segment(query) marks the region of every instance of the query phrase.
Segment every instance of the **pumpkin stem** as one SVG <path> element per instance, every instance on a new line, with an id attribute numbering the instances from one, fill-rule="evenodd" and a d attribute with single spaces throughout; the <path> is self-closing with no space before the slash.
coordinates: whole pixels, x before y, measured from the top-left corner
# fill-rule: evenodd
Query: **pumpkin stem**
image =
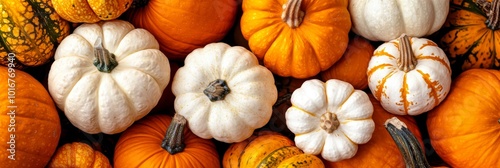
<path id="1" fill-rule="evenodd" d="M 412 70 L 416 67 L 417 63 L 416 57 L 414 55 L 411 45 L 409 37 L 407 35 L 403 34 L 402 36 L 398 38 L 399 44 L 399 50 L 401 54 L 397 61 L 398 63 L 398 68 L 403 71 L 407 72 Z"/>
<path id="2" fill-rule="evenodd" d="M 337 129 L 340 125 L 340 123 L 336 115 L 336 114 L 329 112 L 325 112 L 320 118 L 320 127 L 328 133 L 331 133 Z"/>
<path id="3" fill-rule="evenodd" d="M 93 63 L 100 72 L 103 72 L 108 73 L 112 71 L 118 64 L 118 63 L 115 58 L 115 55 L 109 52 L 107 49 L 103 48 L 102 43 L 102 38 L 100 37 L 98 37 L 94 45 L 94 53 L 95 59 Z"/>
<path id="4" fill-rule="evenodd" d="M 209 100 L 213 102 L 218 100 L 222 100 L 224 99 L 226 95 L 230 93 L 230 90 L 226 82 L 226 81 L 219 79 L 212 81 L 203 92 L 209 99 Z"/>
<path id="5" fill-rule="evenodd" d="M 305 13 L 302 11 L 300 9 L 302 1 L 303 0 L 288 0 L 286 4 L 283 5 L 283 12 L 281 16 L 282 20 L 288 24 L 291 28 L 296 28 L 302 23 Z"/>
<path id="6" fill-rule="evenodd" d="M 183 136 L 185 124 L 187 123 L 187 121 L 183 116 L 176 113 L 173 118 L 168 128 L 165 136 L 162 142 L 161 147 L 167 151 L 172 155 L 183 151 L 185 147 L 184 140 L 184 136 Z"/>
<path id="7" fill-rule="evenodd" d="M 486 0 L 477 0 L 476 3 L 482 10 L 487 16 L 488 18 L 485 23 L 487 24 L 487 27 L 493 30 L 495 30 L 499 28 L 500 26 L 500 2 L 499 0 L 492 0 L 492 2 L 490 2 Z"/>
<path id="8" fill-rule="evenodd" d="M 407 168 L 430 168 L 430 165 L 426 159 L 422 148 L 418 140 L 413 134 L 407 127 L 405 123 L 404 123 L 396 117 L 388 119 L 385 123 L 385 127 L 395 142 L 403 156 L 405 163 Z"/>

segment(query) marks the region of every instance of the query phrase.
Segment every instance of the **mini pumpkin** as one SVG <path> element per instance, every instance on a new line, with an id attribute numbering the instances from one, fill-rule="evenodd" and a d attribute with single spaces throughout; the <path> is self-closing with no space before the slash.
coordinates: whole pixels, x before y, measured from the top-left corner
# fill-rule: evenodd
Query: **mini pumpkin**
<path id="1" fill-rule="evenodd" d="M 14 59 L 8 55 L 15 55 L 15 67 L 19 69 L 43 65 L 50 61 L 53 57 L 57 46 L 63 38 L 70 34 L 70 26 L 68 22 L 60 17 L 54 10 L 52 5 L 51 0 L 40 0 L 35 3 L 27 0 L 1 0 L 0 5 L 1 18 L 0 21 L 0 64 L 7 66 L 9 62 L 9 58 Z"/>
<path id="2" fill-rule="evenodd" d="M 179 68 L 172 81 L 172 91 L 175 96 L 174 107 L 176 113 L 185 117 L 188 121 L 189 126 L 193 133 L 200 137 L 208 139 L 212 138 L 226 143 L 239 142 L 251 136 L 254 130 L 263 126 L 269 121 L 272 113 L 272 107 L 277 99 L 277 90 L 274 84 L 274 78 L 271 72 L 267 69 L 259 64 L 257 59 L 253 53 L 242 47 L 238 46 L 232 47 L 224 43 L 212 43 L 202 48 L 196 49 L 186 57 L 184 66 Z"/>
<path id="3" fill-rule="evenodd" d="M 173 119 L 169 116 L 165 115 L 150 115 L 137 122 L 121 134 L 114 151 L 114 168 L 144 167 L 166 167 L 170 168 L 181 167 L 209 167 L 220 168 L 219 156 L 214 144 L 211 140 L 199 138 L 195 135 L 185 126 L 186 120 L 181 116 L 175 115 Z"/>
<path id="4" fill-rule="evenodd" d="M 450 11 L 441 32 L 442 36 L 440 40 L 440 45 L 448 55 L 452 65 L 454 72 L 461 72 L 468 69 L 475 68 L 489 68 L 500 69 L 500 45 L 498 42 L 500 23 L 498 19 L 500 16 L 500 8 L 498 8 L 500 1 L 496 0 L 461 0 L 463 1 L 451 0 Z"/>
<path id="5" fill-rule="evenodd" d="M 11 68 L 0 66 L 0 78 L 3 82 L 0 83 L 0 108 L 0 139 L 1 143 L 0 162 L 3 167 L 45 167 L 56 150 L 61 133 L 61 126 L 58 113 L 56 107 L 49 94 L 42 84 L 26 72 Z"/>
<path id="6" fill-rule="evenodd" d="M 428 113 L 427 120 L 427 128 L 431 145 L 439 156 L 452 167 L 498 167 L 500 164 L 500 127 L 500 96 L 500 71 L 496 70 L 480 69 L 470 69 L 462 73 L 454 80 L 449 94 L 445 100 L 438 106 Z"/>
<path id="7" fill-rule="evenodd" d="M 52 158 L 47 168 L 60 168 L 75 167 L 98 168 L 110 168 L 112 167 L 107 157 L 99 151 L 95 150 L 89 145 L 85 143 L 81 142 L 73 142 L 71 143 L 67 143 L 58 148 L 58 149 Z"/>
<path id="8" fill-rule="evenodd" d="M 355 155 L 358 149 L 358 144 L 362 144 L 366 143 L 371 139 L 375 126 L 372 117 L 373 107 L 367 94 L 360 90 L 356 90 L 349 83 L 335 79 L 331 79 L 325 82 L 316 79 L 312 79 L 304 82 L 301 87 L 294 91 L 291 98 L 292 106 L 286 112 L 286 122 L 287 126 L 295 135 L 295 140 L 296 146 L 308 154 L 316 155 L 321 154 L 322 158 L 331 162 L 335 162 L 351 158 Z"/>
<path id="9" fill-rule="evenodd" d="M 57 49 L 54 61 L 49 72 L 48 81 L 48 89 L 57 105 L 62 110 L 73 125 L 85 132 L 92 134 L 98 133 L 115 134 L 123 131 L 135 121 L 149 113 L 152 108 L 156 106 L 170 79 L 170 70 L 168 58 L 159 50 L 159 44 L 147 30 L 136 28 L 128 22 L 120 20 L 113 20 L 96 23 L 83 24 L 76 28 L 72 34 L 65 38 Z"/>
<path id="10" fill-rule="evenodd" d="M 452 71 L 446 55 L 433 41 L 424 38 L 410 37 L 404 34 L 398 38 L 382 44 L 374 51 L 374 54 L 370 60 L 367 72 L 369 88 L 376 98 L 388 112 L 400 115 L 418 115 L 430 110 L 439 104 L 447 96 L 451 83 L 451 75 Z"/>
<path id="11" fill-rule="evenodd" d="M 223 164 L 223 168 L 247 168 L 262 167 L 277 168 L 294 167 L 307 168 L 309 167 L 314 168 L 323 168 L 325 167 L 321 159 L 314 155 L 309 154 L 305 154 L 298 148 L 294 144 L 290 139 L 276 132 L 270 131 L 260 131 L 253 135 L 247 139 L 241 142 L 231 144 L 224 154 L 222 162 Z"/>
<path id="12" fill-rule="evenodd" d="M 279 76 L 299 78 L 307 78 L 312 77 L 327 69 L 340 59 L 346 48 L 349 40 L 348 35 L 351 28 L 351 22 L 349 13 L 347 9 L 348 0 L 323 1 L 305 0 L 243 0 L 242 8 L 243 12 L 240 23 L 242 35 L 248 40 L 250 48 L 266 67 Z"/>
<path id="13" fill-rule="evenodd" d="M 450 0 L 427 0 L 409 1 L 389 0 L 385 1 L 375 0 L 349 0 L 349 10 L 353 24 L 352 31 L 372 41 L 384 41 L 384 42 L 392 40 L 404 33 L 410 36 L 417 37 L 422 37 L 430 35 L 439 30 L 445 22 L 449 9 Z"/>
<path id="14" fill-rule="evenodd" d="M 103 1 L 89 0 L 51 0 L 55 10 L 60 16 L 66 20 L 75 23 L 94 23 L 103 20 L 111 20 L 116 19 L 129 8 L 132 4 L 133 0 L 107 0 Z"/>

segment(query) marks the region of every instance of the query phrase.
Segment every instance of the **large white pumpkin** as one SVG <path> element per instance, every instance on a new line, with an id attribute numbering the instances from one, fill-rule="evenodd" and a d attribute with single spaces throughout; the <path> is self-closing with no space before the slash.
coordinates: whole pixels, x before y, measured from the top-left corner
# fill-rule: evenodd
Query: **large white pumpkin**
<path id="1" fill-rule="evenodd" d="M 50 70 L 48 80 L 48 89 L 58 107 L 62 110 L 73 125 L 85 132 L 93 134 L 102 132 L 108 134 L 115 134 L 123 131 L 135 121 L 146 115 L 158 102 L 170 79 L 170 68 L 168 59 L 159 49 L 159 44 L 151 33 L 143 29 L 137 29 L 130 23 L 120 20 L 115 20 L 91 24 L 83 24 L 76 28 L 73 33 L 65 38 L 60 44 L 55 53 L 55 59 Z"/>

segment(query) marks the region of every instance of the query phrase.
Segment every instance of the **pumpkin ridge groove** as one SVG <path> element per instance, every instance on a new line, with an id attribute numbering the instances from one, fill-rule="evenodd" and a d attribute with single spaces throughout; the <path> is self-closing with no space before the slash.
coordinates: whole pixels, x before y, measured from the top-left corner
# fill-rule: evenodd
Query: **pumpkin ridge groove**
<path id="1" fill-rule="evenodd" d="M 125 95 L 129 94 L 123 89 L 123 88 L 120 84 L 120 83 L 116 81 L 113 75 L 109 75 L 110 78 L 121 92 Z M 127 96 L 126 99 L 127 103 L 126 103 L 129 109 L 133 109 L 133 111 L 137 111 L 139 110 L 134 107 L 136 106 L 133 106 L 133 101 L 129 99 L 131 98 Z M 136 115 L 138 114 L 133 114 L 135 116 Z M 131 114 L 129 114 L 129 115 L 133 115 Z M 100 86 L 99 84 L 98 86 Z"/>
<path id="2" fill-rule="evenodd" d="M 409 107 L 411 104 L 412 103 L 408 102 L 407 96 L 409 92 L 408 89 L 407 77 L 407 73 L 404 73 L 403 79 L 402 83 L 403 81 L 402 87 L 400 91 L 401 92 L 401 96 L 402 100 L 401 100 L 403 104 L 403 110 L 405 115 L 408 115 Z"/>
<path id="3" fill-rule="evenodd" d="M 385 63 L 384 64 L 380 64 L 368 70 L 367 75 L 367 76 L 371 76 L 374 72 L 380 69 L 387 67 L 391 67 L 392 65 L 393 64 Z"/>
<path id="4" fill-rule="evenodd" d="M 264 166 L 265 167 L 271 167 L 276 166 L 277 162 L 283 161 L 295 155 L 300 154 L 301 150 L 298 148 L 294 146 L 283 146 L 271 152 L 259 162 L 257 167 L 259 168 Z M 277 160 L 281 158 L 279 157 L 283 158 L 283 160 Z M 274 154 L 278 154 L 278 156 L 274 156 Z M 283 156 L 287 156 L 284 158 L 283 157 Z M 277 153 L 280 152 L 282 153 Z"/>
<path id="5" fill-rule="evenodd" d="M 48 13 L 42 12 L 47 8 L 49 8 L 51 12 L 55 12 L 55 10 L 47 3 L 42 3 L 45 2 L 49 2 L 47 1 L 34 2 L 33 0 L 26 0 L 26 1 L 33 9 L 33 11 L 36 15 L 33 17 L 37 16 L 39 18 L 39 22 L 38 25 L 41 25 L 47 32 L 51 42 L 54 44 L 54 49 L 58 45 L 57 34 L 53 28 L 58 27 L 50 18 L 50 16 L 46 14 Z M 40 5 L 44 5 L 46 8 L 41 8 Z M 34 25 L 36 24 L 34 23 L 30 23 Z"/>
<path id="6" fill-rule="evenodd" d="M 447 64 L 445 60 L 437 56 L 426 55 L 424 56 L 425 55 L 421 55 L 417 56 L 417 58 L 418 60 L 423 59 L 428 59 L 439 62 L 441 64 L 446 67 L 449 73 L 451 73 L 452 72 L 451 67 Z"/>
<path id="7" fill-rule="evenodd" d="M 390 73 L 386 76 L 385 75 L 381 82 L 376 86 L 375 97 L 380 101 L 381 99 L 385 84 L 387 80 L 388 79 L 394 75 L 397 71 L 393 71 Z"/>
<path id="8" fill-rule="evenodd" d="M 421 71 L 422 70 L 417 70 L 417 72 L 421 75 L 431 92 L 429 94 L 434 100 L 434 107 L 438 105 L 439 104 L 439 100 L 438 91 L 435 90 L 437 89 L 442 89 L 442 86 L 435 86 L 440 83 L 434 81 L 434 82 L 429 79 L 430 78 L 429 74 L 427 74 Z"/>

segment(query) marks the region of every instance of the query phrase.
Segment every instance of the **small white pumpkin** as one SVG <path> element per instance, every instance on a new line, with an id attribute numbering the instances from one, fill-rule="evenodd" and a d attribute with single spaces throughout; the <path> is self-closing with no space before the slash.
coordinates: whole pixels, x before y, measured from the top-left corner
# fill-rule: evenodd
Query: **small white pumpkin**
<path id="1" fill-rule="evenodd" d="M 72 34 L 63 39 L 56 51 L 54 61 L 49 72 L 48 83 L 49 92 L 57 105 L 65 114 L 71 123 L 82 131 L 92 134 L 97 133 L 115 134 L 123 131 L 135 121 L 146 115 L 158 102 L 170 79 L 170 67 L 168 59 L 159 49 L 159 44 L 151 33 L 143 29 L 135 29 L 133 25 L 125 21 L 118 20 L 88 24 L 83 24 L 76 28 Z"/>
<path id="2" fill-rule="evenodd" d="M 366 38 L 373 41 L 389 41 L 398 37 L 404 33 L 410 36 L 417 37 L 421 37 L 429 35 L 440 29 L 446 20 L 449 9 L 450 0 L 349 0 L 349 9 L 353 26 L 352 27 L 353 32 Z"/>
<path id="3" fill-rule="evenodd" d="M 331 79 L 325 82 L 316 79 L 312 79 L 304 82 L 301 87 L 295 90 L 292 95 L 291 100 L 292 105 L 285 113 L 287 128 L 296 135 L 294 139 L 297 146 L 307 154 L 321 155 L 325 160 L 333 162 L 351 158 L 357 153 L 358 144 L 364 144 L 370 140 L 374 131 L 375 127 L 374 121 L 372 120 L 373 106 L 367 94 L 360 90 L 355 90 L 351 84 L 337 79 Z"/>
<path id="4" fill-rule="evenodd" d="M 449 61 L 444 51 L 440 48 L 431 40 L 423 38 L 409 37 L 403 34 L 401 37 L 382 44 L 374 52 L 374 54 L 370 60 L 367 72 L 368 80 L 368 85 L 375 98 L 379 101 L 384 109 L 391 113 L 399 115 L 417 115 L 429 111 L 440 103 L 446 96 L 450 90 L 451 80 L 451 69 Z"/>
<path id="5" fill-rule="evenodd" d="M 272 73 L 266 68 L 260 65 L 255 55 L 246 49 L 238 46 L 232 47 L 224 43 L 211 43 L 202 48 L 196 49 L 187 56 L 185 60 L 185 66 L 179 68 L 174 77 L 172 83 L 172 91 L 175 96 L 174 107 L 176 113 L 183 116 L 187 119 L 189 126 L 193 133 L 202 138 L 208 139 L 213 138 L 219 141 L 229 143 L 242 141 L 251 136 L 254 130 L 263 126 L 269 121 L 272 113 L 272 107 L 277 99 L 277 91 Z"/>

